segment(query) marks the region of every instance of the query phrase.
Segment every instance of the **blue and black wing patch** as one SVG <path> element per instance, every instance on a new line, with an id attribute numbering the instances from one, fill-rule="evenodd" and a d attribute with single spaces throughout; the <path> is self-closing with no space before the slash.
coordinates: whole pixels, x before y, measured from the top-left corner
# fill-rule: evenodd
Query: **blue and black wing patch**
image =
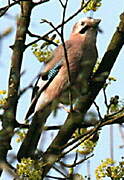
<path id="1" fill-rule="evenodd" d="M 46 80 L 50 81 L 51 79 L 55 79 L 53 78 L 58 74 L 60 67 L 61 69 L 62 64 L 60 62 L 58 63 L 50 70 L 48 72 L 41 75 L 42 79 L 42 80 Z"/>
<path id="2" fill-rule="evenodd" d="M 42 80 L 46 81 L 46 84 L 41 88 L 39 88 L 38 86 L 34 87 L 38 90 L 35 91 L 37 91 L 36 94 L 32 100 L 31 104 L 28 111 L 26 115 L 26 119 L 28 119 L 28 118 L 34 111 L 36 103 L 41 94 L 49 85 L 58 73 L 62 65 L 62 61 L 61 61 L 56 64 L 55 65 L 53 68 L 46 73 L 41 74 Z"/>

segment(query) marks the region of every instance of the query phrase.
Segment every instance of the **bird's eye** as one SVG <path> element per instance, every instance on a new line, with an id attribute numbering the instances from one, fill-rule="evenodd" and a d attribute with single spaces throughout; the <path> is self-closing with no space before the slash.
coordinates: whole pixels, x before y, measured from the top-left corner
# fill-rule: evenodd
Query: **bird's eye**
<path id="1" fill-rule="evenodd" d="M 85 23 L 83 22 L 81 22 L 82 27 Z"/>

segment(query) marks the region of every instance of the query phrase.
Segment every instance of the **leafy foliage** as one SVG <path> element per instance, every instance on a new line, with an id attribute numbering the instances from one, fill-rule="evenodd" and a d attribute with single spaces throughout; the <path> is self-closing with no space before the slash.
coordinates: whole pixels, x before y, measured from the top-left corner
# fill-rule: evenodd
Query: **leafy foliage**
<path id="1" fill-rule="evenodd" d="M 23 158 L 21 161 L 21 163 L 17 165 L 17 174 L 19 175 L 20 179 L 21 180 L 22 178 L 22 180 L 27 177 L 28 179 L 29 180 L 40 180 L 41 178 L 41 170 L 40 172 L 41 167 L 41 163 L 35 160 L 33 160 L 30 158 Z"/>
<path id="2" fill-rule="evenodd" d="M 116 161 L 111 160 L 113 159 L 108 158 L 105 160 L 100 161 L 103 162 L 96 168 L 95 172 L 96 178 L 98 180 L 102 180 L 105 176 L 106 178 L 107 173 L 107 169 L 111 167 L 115 162 Z"/>
<path id="3" fill-rule="evenodd" d="M 107 159 L 103 161 L 102 161 L 101 165 L 98 166 L 95 172 L 96 176 L 96 179 L 98 180 L 102 180 L 107 177 L 110 177 L 112 179 L 121 180 L 119 179 L 124 178 L 124 163 L 123 161 L 118 163 L 120 164 L 116 166 L 114 166 L 115 163 L 116 162 L 109 158 Z"/>
<path id="4" fill-rule="evenodd" d="M 87 155 L 93 152 L 95 147 L 97 143 L 98 138 L 99 136 L 97 132 L 96 134 L 92 136 L 80 144 L 80 145 L 77 150 L 77 152 L 78 152 L 83 155 Z M 81 131 L 77 130 L 76 131 L 74 135 L 76 137 L 77 137 L 81 134 L 83 134 L 87 132 L 87 129 L 82 128 L 82 129 L 79 130 Z M 80 141 L 82 140 L 81 138 Z"/>
<path id="5" fill-rule="evenodd" d="M 84 14 L 85 13 L 91 10 L 94 11 L 95 11 L 102 5 L 101 1 L 103 0 L 91 0 L 88 4 L 83 10 Z M 87 3 L 86 1 L 84 5 Z"/>
<path id="6" fill-rule="evenodd" d="M 51 60 L 53 52 L 53 50 L 51 46 L 48 42 L 43 43 L 42 45 L 34 44 L 32 46 L 32 51 L 33 53 L 40 62 L 49 62 L 47 61 Z M 59 44 L 60 43 L 59 40 L 54 40 L 55 43 Z"/>
<path id="7" fill-rule="evenodd" d="M 26 135 L 26 130 L 22 130 L 24 129 L 20 130 L 16 133 L 18 137 L 16 140 L 17 143 L 18 141 L 18 143 L 23 141 Z"/>
<path id="8" fill-rule="evenodd" d="M 6 96 L 6 91 L 4 90 L 0 90 L 0 108 L 4 108 L 3 107 L 6 103 L 6 99 L 5 94 Z"/>
<path id="9" fill-rule="evenodd" d="M 92 153 L 96 145 L 96 142 L 91 141 L 93 140 L 88 139 L 86 140 L 82 143 L 81 142 L 80 149 L 78 149 L 78 152 L 81 154 L 86 155 Z"/>
<path id="10" fill-rule="evenodd" d="M 52 56 L 52 51 L 53 53 L 52 49 L 50 49 L 48 45 L 47 46 L 47 42 L 46 45 L 42 51 L 40 47 L 38 47 L 38 44 L 33 44 L 32 47 L 32 51 L 33 53 L 40 62 L 47 62 L 50 57 Z"/>

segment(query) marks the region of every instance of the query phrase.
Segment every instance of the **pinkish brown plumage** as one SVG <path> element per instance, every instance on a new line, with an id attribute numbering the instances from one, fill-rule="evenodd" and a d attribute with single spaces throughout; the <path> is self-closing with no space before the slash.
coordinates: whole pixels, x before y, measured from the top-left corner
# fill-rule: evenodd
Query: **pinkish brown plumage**
<path id="1" fill-rule="evenodd" d="M 82 90 L 81 92 L 83 92 L 83 88 L 84 88 L 84 92 L 86 92 L 88 81 L 93 69 L 97 59 L 96 38 L 97 35 L 98 25 L 100 21 L 99 19 L 86 18 L 82 20 L 81 20 L 74 25 L 72 32 L 70 36 L 70 39 L 65 42 L 67 54 L 68 55 L 69 67 L 71 76 L 72 84 L 72 88 L 75 87 L 81 86 Z M 68 82 L 68 74 L 63 47 L 61 44 L 54 52 L 53 57 L 53 58 L 45 67 L 43 73 L 46 73 L 50 71 L 57 63 L 61 61 L 61 66 L 57 74 L 56 75 L 45 90 L 40 94 L 39 98 L 32 103 L 27 115 L 26 118 L 30 116 L 33 111 L 32 112 L 32 107 L 34 107 L 34 112 L 36 112 L 42 110 L 51 102 L 56 98 L 62 94 L 67 86 Z M 42 75 L 39 80 L 37 85 L 39 88 L 43 87 L 46 82 L 46 81 L 42 79 Z M 80 82 L 78 82 L 78 79 L 80 79 Z M 36 98 L 35 96 L 34 99 Z M 31 109 L 31 114 L 30 112 Z"/>

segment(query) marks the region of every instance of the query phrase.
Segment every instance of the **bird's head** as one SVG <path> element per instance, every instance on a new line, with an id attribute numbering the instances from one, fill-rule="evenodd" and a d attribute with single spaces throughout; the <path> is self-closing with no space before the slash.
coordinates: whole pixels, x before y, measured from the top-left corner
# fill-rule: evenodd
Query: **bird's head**
<path id="1" fill-rule="evenodd" d="M 96 34 L 97 31 L 101 31 L 99 27 L 99 24 L 101 20 L 99 19 L 95 19 L 88 17 L 90 18 L 85 18 L 78 21 L 74 26 L 72 32 L 73 35 L 76 34 L 74 35 L 78 34 L 82 35 L 86 34 L 90 32 L 95 32 Z"/>

